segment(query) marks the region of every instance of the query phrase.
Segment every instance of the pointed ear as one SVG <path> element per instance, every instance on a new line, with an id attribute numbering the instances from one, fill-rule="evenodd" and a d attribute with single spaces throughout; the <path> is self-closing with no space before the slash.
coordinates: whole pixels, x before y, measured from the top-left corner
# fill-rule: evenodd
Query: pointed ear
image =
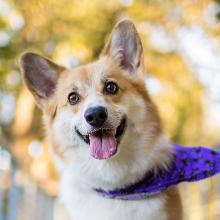
<path id="1" fill-rule="evenodd" d="M 66 69 L 65 68 L 57 65 L 51 61 L 37 54 L 28 52 L 21 55 L 19 62 L 20 67 L 24 81 L 28 88 L 32 93 L 34 96 L 36 100 L 38 105 L 41 107 L 46 101 L 50 99 L 50 98 L 54 93 L 59 76 L 60 72 L 64 71 Z"/>
<path id="2" fill-rule="evenodd" d="M 124 20 L 120 22 L 114 27 L 109 39 L 102 52 L 102 55 L 112 56 L 110 57 L 114 58 L 119 59 L 120 66 L 124 69 L 128 70 L 130 73 L 135 74 L 139 73 L 144 71 L 143 54 L 143 49 L 141 41 L 136 29 L 135 26 L 132 21 L 128 20 Z"/>

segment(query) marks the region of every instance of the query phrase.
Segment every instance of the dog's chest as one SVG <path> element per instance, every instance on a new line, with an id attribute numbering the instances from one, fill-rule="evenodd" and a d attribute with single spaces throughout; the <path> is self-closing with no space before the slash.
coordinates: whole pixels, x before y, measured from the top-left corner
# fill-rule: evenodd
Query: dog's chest
<path id="1" fill-rule="evenodd" d="M 126 201 L 104 198 L 99 196 L 95 194 L 89 190 L 81 190 L 76 186 L 62 183 L 61 188 L 61 198 L 72 220 L 134 220 L 167 220 L 167 219 L 164 207 L 165 200 L 163 195 L 149 199 L 145 200 L 133 201 Z"/>

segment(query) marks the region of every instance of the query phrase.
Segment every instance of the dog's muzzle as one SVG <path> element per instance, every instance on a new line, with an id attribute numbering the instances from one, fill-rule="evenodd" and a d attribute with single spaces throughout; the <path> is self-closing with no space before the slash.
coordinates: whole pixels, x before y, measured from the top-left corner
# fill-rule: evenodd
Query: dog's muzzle
<path id="1" fill-rule="evenodd" d="M 80 132 L 77 128 L 75 128 L 76 132 L 83 141 L 89 145 L 90 145 L 90 155 L 97 159 L 107 159 L 116 154 L 117 153 L 117 149 L 121 139 L 125 131 L 127 122 L 126 116 L 124 116 L 121 120 L 119 126 L 115 129 L 102 127 L 98 128 L 94 128 L 92 131 L 85 135 Z"/>

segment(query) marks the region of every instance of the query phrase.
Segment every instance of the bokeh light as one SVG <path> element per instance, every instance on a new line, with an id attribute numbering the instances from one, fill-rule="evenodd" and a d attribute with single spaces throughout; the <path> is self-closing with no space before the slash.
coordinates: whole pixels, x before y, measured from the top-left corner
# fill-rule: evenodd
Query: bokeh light
<path id="1" fill-rule="evenodd" d="M 49 0 L 32 1 L 28 0 L 0 0 L 0 220 L 28 220 L 37 219 L 52 220 L 67 219 L 65 212 L 57 198 L 59 176 L 53 163 L 47 141 L 45 140 L 40 110 L 36 106 L 32 96 L 23 85 L 18 66 L 18 56 L 25 51 L 33 51 L 45 55 L 61 65 L 70 68 L 89 62 L 97 58 L 103 47 L 105 41 L 112 28 L 120 19 L 129 18 L 134 21 L 143 42 L 145 56 L 146 72 L 145 81 L 148 89 L 158 107 L 167 134 L 173 142 L 188 145 L 205 145 L 219 149 L 220 143 L 220 34 L 220 0 L 199 0 L 195 1 L 185 0 L 172 0 L 164 1 L 152 0 L 148 1 L 138 0 L 112 0 L 108 1 L 96 0 L 92 1 L 88 0 L 67 0 L 63 1 Z M 194 184 L 182 184 L 183 201 L 186 215 L 184 220 L 215 220 L 220 219 L 219 207 L 220 203 L 220 180 L 218 176 L 209 180 Z"/>

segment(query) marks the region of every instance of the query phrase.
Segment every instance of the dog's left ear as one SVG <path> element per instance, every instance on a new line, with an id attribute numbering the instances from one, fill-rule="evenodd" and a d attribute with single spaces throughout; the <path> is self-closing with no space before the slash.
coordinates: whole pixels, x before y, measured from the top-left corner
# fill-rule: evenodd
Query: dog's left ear
<path id="1" fill-rule="evenodd" d="M 121 67 L 124 69 L 129 71 L 130 73 L 135 74 L 143 73 L 144 71 L 143 53 L 143 49 L 141 41 L 136 29 L 135 26 L 132 21 L 126 19 L 118 23 L 114 28 L 111 34 L 109 39 L 104 48 L 101 55 L 105 55 L 110 56 L 114 59 L 118 59 Z"/>

